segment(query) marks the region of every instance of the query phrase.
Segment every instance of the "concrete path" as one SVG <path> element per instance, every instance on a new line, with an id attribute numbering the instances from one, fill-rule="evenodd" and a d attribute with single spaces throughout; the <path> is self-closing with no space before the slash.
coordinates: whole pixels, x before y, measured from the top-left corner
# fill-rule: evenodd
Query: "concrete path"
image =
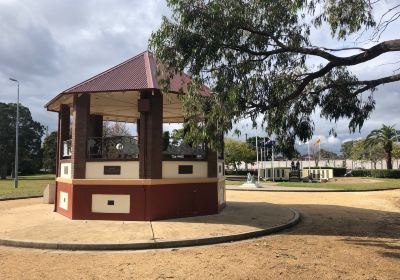
<path id="1" fill-rule="evenodd" d="M 149 222 L 103 221 L 70 220 L 59 214 L 52 211 L 53 205 L 42 204 L 40 199 L 29 199 L 22 201 L 6 201 L 0 202 L 0 245 L 53 249 L 80 249 L 84 250 L 107 249 L 133 249 L 160 248 L 217 243 L 243 239 L 267 234 L 295 224 L 299 219 L 298 213 L 289 208 L 275 204 L 260 202 L 249 202 L 229 201 L 226 208 L 219 215 L 214 215 Z"/>
<path id="2" fill-rule="evenodd" d="M 311 192 L 326 192 L 337 191 L 332 189 L 324 188 L 319 188 L 299 187 L 288 187 L 282 186 L 268 185 L 264 183 L 262 183 L 260 187 L 245 187 L 241 185 L 227 185 L 226 188 L 228 190 L 238 190 L 259 191 L 274 191 L 295 192 L 306 192 L 304 191 Z"/>

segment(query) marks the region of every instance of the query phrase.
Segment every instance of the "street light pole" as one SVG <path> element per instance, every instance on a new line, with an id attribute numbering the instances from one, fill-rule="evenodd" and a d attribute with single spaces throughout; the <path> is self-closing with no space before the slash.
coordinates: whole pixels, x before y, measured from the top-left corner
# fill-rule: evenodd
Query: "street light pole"
<path id="1" fill-rule="evenodd" d="M 19 92 L 20 86 L 19 81 L 13 78 L 8 78 L 12 81 L 17 83 L 17 103 L 16 122 L 16 139 L 15 158 L 14 183 L 14 187 L 17 188 L 18 188 L 18 176 L 19 156 Z"/>

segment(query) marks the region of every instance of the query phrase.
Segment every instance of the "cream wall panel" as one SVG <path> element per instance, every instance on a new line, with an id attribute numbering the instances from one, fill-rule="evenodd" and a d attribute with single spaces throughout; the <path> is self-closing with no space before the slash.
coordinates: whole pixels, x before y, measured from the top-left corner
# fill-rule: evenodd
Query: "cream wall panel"
<path id="1" fill-rule="evenodd" d="M 139 179 L 139 161 L 111 161 L 109 162 L 86 162 L 86 179 Z M 104 175 L 104 166 L 121 166 L 121 175 Z"/>
<path id="2" fill-rule="evenodd" d="M 59 207 L 65 210 L 68 210 L 68 193 L 66 192 L 60 192 L 59 195 Z"/>
<path id="3" fill-rule="evenodd" d="M 92 197 L 92 212 L 99 213 L 122 213 L 126 214 L 130 213 L 130 195 L 123 195 L 101 194 L 93 194 Z M 111 204 L 109 203 L 112 202 Z"/>
<path id="4" fill-rule="evenodd" d="M 226 199 L 225 194 L 226 196 L 225 189 L 225 181 L 223 180 L 218 182 L 218 205 L 220 205 L 226 202 Z"/>
<path id="5" fill-rule="evenodd" d="M 70 179 L 72 178 L 72 164 L 70 163 L 61 163 L 60 168 L 61 168 L 60 172 L 60 176 L 61 178 Z"/>
<path id="6" fill-rule="evenodd" d="M 303 169 L 302 173 L 302 177 L 308 177 L 310 173 L 313 179 L 318 179 L 318 173 L 321 180 L 322 179 L 333 179 L 333 170 L 331 169 L 326 169 L 322 168 L 320 169 L 311 169 L 309 174 L 309 170 L 307 169 Z"/>
<path id="7" fill-rule="evenodd" d="M 276 167 L 278 168 L 274 168 L 274 180 L 289 180 L 290 176 L 290 168 L 282 168 Z M 269 168 L 265 169 L 265 174 L 261 172 L 259 173 L 262 173 L 261 176 L 265 175 L 266 178 L 271 179 L 272 179 L 272 168 Z M 262 171 L 261 169 L 260 171 Z"/>
<path id="8" fill-rule="evenodd" d="M 224 175 L 224 161 L 218 161 L 217 166 L 217 170 L 218 178 L 223 177 Z"/>
<path id="9" fill-rule="evenodd" d="M 207 178 L 208 176 L 208 163 L 204 161 L 200 162 L 201 161 L 163 161 L 162 164 L 162 178 Z M 179 165 L 192 165 L 193 167 L 193 173 L 191 174 L 179 174 L 178 169 L 179 171 Z"/>

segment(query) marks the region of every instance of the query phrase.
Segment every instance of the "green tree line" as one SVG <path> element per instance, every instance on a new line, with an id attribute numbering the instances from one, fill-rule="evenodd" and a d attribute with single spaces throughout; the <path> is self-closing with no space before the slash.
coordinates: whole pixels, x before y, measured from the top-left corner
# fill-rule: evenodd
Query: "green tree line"
<path id="1" fill-rule="evenodd" d="M 353 140 L 342 143 L 341 150 L 342 156 L 344 159 L 348 159 L 372 162 L 375 168 L 378 161 L 385 159 L 388 170 L 393 168 L 393 159 L 400 159 L 400 146 L 399 142 L 400 132 L 396 130 L 394 126 L 382 125 L 381 129 L 375 129 L 364 139 Z"/>
<path id="2" fill-rule="evenodd" d="M 32 119 L 31 111 L 27 107 L 20 105 L 19 134 L 19 173 L 22 175 L 37 174 L 42 168 L 50 172 L 55 172 L 56 137 L 56 132 L 50 133 L 42 142 L 45 131 L 44 125 Z M 15 155 L 15 136 L 16 114 L 16 103 L 0 103 L 0 179 L 4 179 L 8 176 L 13 176 Z"/>

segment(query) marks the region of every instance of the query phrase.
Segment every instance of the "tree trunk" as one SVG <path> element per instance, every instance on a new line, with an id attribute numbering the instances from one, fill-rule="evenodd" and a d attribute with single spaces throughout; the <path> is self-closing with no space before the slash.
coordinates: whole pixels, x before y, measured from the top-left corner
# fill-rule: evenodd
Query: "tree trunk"
<path id="1" fill-rule="evenodd" d="M 8 165 L 4 164 L 0 166 L 0 179 L 6 179 L 7 173 L 7 166 Z"/>
<path id="2" fill-rule="evenodd" d="M 387 165 L 387 169 L 390 170 L 393 168 L 392 165 L 392 159 L 391 152 L 388 152 L 387 154 L 386 161 Z"/>
<path id="3" fill-rule="evenodd" d="M 13 178 L 15 178 L 14 173 L 15 169 L 13 168 L 11 168 L 11 173 L 10 174 L 11 178 L 15 179 Z M 12 163 L 12 166 L 14 166 L 14 163 Z"/>

